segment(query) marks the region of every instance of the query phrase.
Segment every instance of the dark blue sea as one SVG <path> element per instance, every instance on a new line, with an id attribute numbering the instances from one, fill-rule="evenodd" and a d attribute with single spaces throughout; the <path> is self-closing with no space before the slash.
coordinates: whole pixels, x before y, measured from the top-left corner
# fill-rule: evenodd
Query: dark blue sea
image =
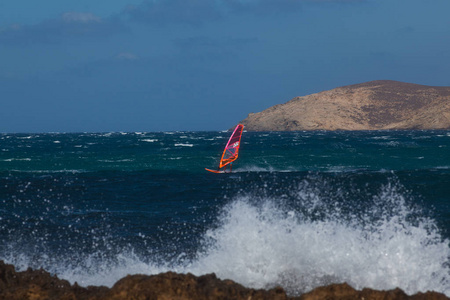
<path id="1" fill-rule="evenodd" d="M 251 288 L 270 288 L 280 284 L 293 296 L 322 285 L 345 282 L 356 288 L 390 289 L 399 287 L 409 294 L 430 290 L 450 294 L 450 131 L 377 131 L 373 132 L 244 132 L 239 156 L 230 175 L 208 173 L 204 168 L 215 168 L 230 132 L 176 132 L 0 134 L 0 259 L 15 265 L 18 270 L 41 267 L 59 277 L 83 285 L 112 285 L 127 274 L 156 274 L 169 271 L 199 275 L 215 272 L 220 279 L 231 279 Z"/>

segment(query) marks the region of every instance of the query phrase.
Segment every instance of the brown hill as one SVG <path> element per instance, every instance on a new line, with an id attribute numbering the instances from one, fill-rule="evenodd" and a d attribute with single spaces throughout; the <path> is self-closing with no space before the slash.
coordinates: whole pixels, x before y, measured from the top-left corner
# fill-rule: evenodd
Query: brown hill
<path id="1" fill-rule="evenodd" d="M 450 87 L 437 87 L 384 80 L 382 81 L 374 81 L 341 87 L 326 91 L 301 97 L 294 98 L 287 103 L 276 105 L 258 113 L 251 113 L 241 123 L 246 126 L 246 130 L 253 131 L 284 131 L 307 130 L 379 130 L 402 129 L 450 129 Z"/>

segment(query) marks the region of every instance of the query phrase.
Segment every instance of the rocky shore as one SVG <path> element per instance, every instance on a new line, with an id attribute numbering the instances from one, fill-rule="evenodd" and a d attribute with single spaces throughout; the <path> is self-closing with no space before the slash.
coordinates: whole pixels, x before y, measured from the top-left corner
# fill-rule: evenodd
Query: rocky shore
<path id="1" fill-rule="evenodd" d="M 190 299 L 194 300 L 211 299 L 243 299 L 247 300 L 266 299 L 299 299 L 304 300 L 327 299 L 372 299 L 376 300 L 403 299 L 450 299 L 442 294 L 434 292 L 419 293 L 411 296 L 405 294 L 402 290 L 398 289 L 387 291 L 379 291 L 370 289 L 356 290 L 344 283 L 331 285 L 317 288 L 310 292 L 297 297 L 289 297 L 281 287 L 268 290 L 258 290 L 247 288 L 230 280 L 222 280 L 217 278 L 214 273 L 197 277 L 191 274 L 178 274 L 171 272 L 154 275 L 128 275 L 117 282 L 110 288 L 99 286 L 80 287 L 76 283 L 72 285 L 67 281 L 60 279 L 43 270 L 34 270 L 30 269 L 18 273 L 13 266 L 0 261 L 0 299 L 11 300 L 23 300 L 27 299 L 34 300 L 49 299 L 66 300 L 97 300 L 106 299 L 111 300 L 134 299 Z"/>
<path id="2" fill-rule="evenodd" d="M 450 129 L 450 87 L 436 87 L 386 80 L 379 80 L 336 88 L 331 90 L 300 97 L 296 97 L 286 103 L 273 106 L 261 112 L 249 114 L 247 118 L 241 121 L 247 131 L 290 131 L 313 130 L 373 130 Z"/>

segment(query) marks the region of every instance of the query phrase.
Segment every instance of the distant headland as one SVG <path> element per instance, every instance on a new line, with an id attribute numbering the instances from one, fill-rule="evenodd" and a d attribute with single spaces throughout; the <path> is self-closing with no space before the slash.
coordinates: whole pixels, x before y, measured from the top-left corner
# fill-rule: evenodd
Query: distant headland
<path id="1" fill-rule="evenodd" d="M 296 97 L 286 103 L 273 106 L 261 112 L 249 114 L 247 118 L 241 121 L 247 131 L 279 131 L 324 130 L 413 130 L 450 129 L 450 87 L 427 86 L 388 80 L 379 80 L 364 83 L 340 87 L 318 93 L 300 97 Z"/>

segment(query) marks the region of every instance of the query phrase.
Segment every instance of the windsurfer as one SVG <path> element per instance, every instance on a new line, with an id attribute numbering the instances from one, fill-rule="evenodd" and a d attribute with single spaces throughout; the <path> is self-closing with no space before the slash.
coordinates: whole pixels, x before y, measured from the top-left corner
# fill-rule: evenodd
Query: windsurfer
<path id="1" fill-rule="evenodd" d="M 217 171 L 206 169 L 208 171 L 215 173 L 225 173 L 229 163 L 229 172 L 232 173 L 232 167 L 231 163 L 237 159 L 240 145 L 240 142 L 244 126 L 242 124 L 238 124 L 234 130 L 231 136 L 226 145 L 221 157 Z M 223 171 L 220 170 L 223 169 Z"/>
<path id="2" fill-rule="evenodd" d="M 231 163 L 226 165 L 223 167 L 223 172 L 226 173 L 227 167 L 228 165 L 229 167 L 229 173 L 233 172 L 232 171 L 232 165 Z M 219 168 L 218 166 L 217 171 L 220 171 L 220 167 Z"/>

